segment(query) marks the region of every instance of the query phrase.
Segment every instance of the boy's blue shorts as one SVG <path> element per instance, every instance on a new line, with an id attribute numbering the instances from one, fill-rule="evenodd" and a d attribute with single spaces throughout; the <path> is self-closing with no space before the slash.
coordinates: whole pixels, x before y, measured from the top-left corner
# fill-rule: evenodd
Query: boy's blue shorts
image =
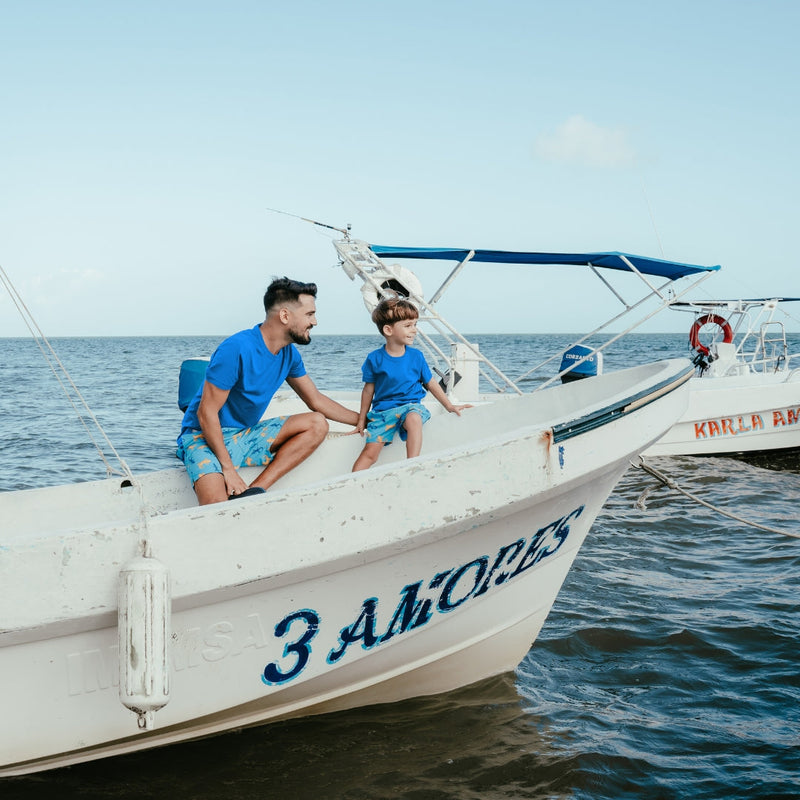
<path id="1" fill-rule="evenodd" d="M 288 416 L 281 416 L 264 420 L 249 428 L 244 429 L 223 427 L 222 431 L 225 444 L 235 467 L 254 466 L 264 466 L 272 460 L 275 454 L 270 448 Z M 201 431 L 187 431 L 180 437 L 176 454 L 184 463 L 193 484 L 203 475 L 223 472 L 220 463 L 206 442 Z"/>
<path id="2" fill-rule="evenodd" d="M 421 415 L 423 424 L 429 420 L 431 416 L 430 411 L 420 403 L 413 402 L 379 412 L 370 411 L 367 415 L 367 427 L 365 433 L 365 443 L 378 442 L 388 444 L 392 442 L 395 434 L 399 432 L 401 441 L 406 441 L 407 433 L 403 425 L 407 415 L 412 412 Z"/>

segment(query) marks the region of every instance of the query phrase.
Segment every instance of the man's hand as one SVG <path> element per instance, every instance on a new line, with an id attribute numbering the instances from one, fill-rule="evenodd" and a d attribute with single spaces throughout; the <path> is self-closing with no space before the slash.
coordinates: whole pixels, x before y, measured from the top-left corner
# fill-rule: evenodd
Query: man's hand
<path id="1" fill-rule="evenodd" d="M 238 473 L 235 468 L 231 466 L 223 469 L 222 474 L 225 481 L 227 495 L 230 497 L 240 494 L 249 487 Z"/>

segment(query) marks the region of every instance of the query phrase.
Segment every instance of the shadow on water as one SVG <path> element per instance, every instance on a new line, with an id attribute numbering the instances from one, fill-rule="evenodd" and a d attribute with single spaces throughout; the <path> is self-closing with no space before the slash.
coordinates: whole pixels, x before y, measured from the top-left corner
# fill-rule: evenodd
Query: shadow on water
<path id="1" fill-rule="evenodd" d="M 793 449 L 784 451 L 761 452 L 750 454 L 744 453 L 733 456 L 738 460 L 756 467 L 777 471 L 799 473 L 800 475 L 800 449 Z"/>
<path id="2" fill-rule="evenodd" d="M 396 798 L 487 800 L 494 798 L 551 798 L 572 796 L 570 756 L 554 754 L 542 732 L 543 720 L 524 711 L 514 685 L 514 674 L 507 674 L 438 696 L 278 723 L 173 746 L 0 781 L 0 792 L 5 800 L 21 798 L 159 798 L 243 800 L 247 798 L 363 798 L 389 800 Z"/>

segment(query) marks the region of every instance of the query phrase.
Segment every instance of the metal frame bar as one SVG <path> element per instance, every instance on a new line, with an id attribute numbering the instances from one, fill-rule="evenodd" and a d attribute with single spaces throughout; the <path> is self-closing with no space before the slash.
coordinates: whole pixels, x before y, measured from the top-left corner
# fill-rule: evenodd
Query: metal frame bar
<path id="1" fill-rule="evenodd" d="M 432 296 L 428 303 L 432 306 L 440 299 L 444 292 L 449 286 L 467 263 L 469 261 L 475 256 L 475 250 L 470 250 L 469 254 L 454 268 L 439 288 Z"/>
<path id="2" fill-rule="evenodd" d="M 456 341 L 466 346 L 478 361 L 480 375 L 485 378 L 496 391 L 511 390 L 519 394 L 523 394 L 517 383 L 535 372 L 562 354 L 555 354 L 513 380 L 504 373 L 438 313 L 433 307 L 464 267 L 475 256 L 475 250 L 470 250 L 466 258 L 459 262 L 432 296 L 429 301 L 412 293 L 411 297 L 425 313 L 419 319 L 426 322 L 451 345 Z M 621 256 L 633 275 L 637 276 L 649 289 L 646 295 L 632 304 L 627 303 L 621 295 L 599 271 L 596 265 L 588 264 L 592 271 L 624 306 L 624 310 L 577 340 L 574 344 L 581 344 L 656 296 L 661 300 L 658 307 L 595 349 L 599 353 L 651 318 L 711 276 L 711 272 L 704 273 L 678 293 L 673 290 L 668 298 L 666 290 L 680 279 L 668 279 L 661 285 L 657 286 L 646 278 L 626 257 Z M 370 248 L 366 242 L 351 239 L 346 236 L 343 240 L 334 242 L 342 267 L 352 280 L 357 276 L 380 292 L 381 286 L 373 275 L 380 271 L 382 276 L 393 272 Z M 423 331 L 418 331 L 421 341 L 433 356 L 451 368 L 450 358 L 446 355 L 432 337 Z M 584 356 L 534 388 L 533 393 L 546 387 L 585 361 L 589 356 Z M 492 373 L 503 383 L 501 388 L 493 378 Z"/>

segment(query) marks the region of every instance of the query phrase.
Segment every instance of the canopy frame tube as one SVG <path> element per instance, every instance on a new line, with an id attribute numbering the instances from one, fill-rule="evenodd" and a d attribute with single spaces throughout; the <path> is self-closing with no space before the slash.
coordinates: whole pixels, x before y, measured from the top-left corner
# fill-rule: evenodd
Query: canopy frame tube
<path id="1" fill-rule="evenodd" d="M 402 248 L 373 245 L 347 237 L 334 243 L 343 269 L 352 280 L 359 276 L 379 297 L 386 292 L 380 281 L 396 274 L 394 268 L 383 261 L 382 257 L 440 260 L 457 260 L 456 265 L 428 300 L 409 289 L 411 300 L 420 308 L 420 320 L 425 322 L 451 346 L 456 342 L 466 347 L 477 362 L 480 375 L 497 391 L 523 392 L 518 384 L 561 355 L 555 354 L 515 379 L 510 378 L 442 317 L 434 307 L 468 262 L 484 262 L 509 264 L 564 265 L 588 267 L 623 306 L 623 310 L 575 342 L 580 345 L 655 297 L 661 300 L 656 308 L 596 348 L 594 352 L 600 352 L 647 321 L 708 278 L 719 266 L 705 267 L 653 259 L 616 252 L 585 254 L 523 253 L 470 249 Z M 633 303 L 627 302 L 606 277 L 601 273 L 600 269 L 611 269 L 635 275 L 647 288 L 645 295 Z M 443 377 L 455 371 L 452 360 L 426 331 L 418 329 L 419 342 L 435 361 L 446 365 L 446 372 L 436 369 Z M 592 356 L 588 355 L 574 360 L 563 370 L 537 385 L 532 392 L 545 388 Z M 677 294 L 674 288 L 675 282 L 692 275 L 694 279 Z M 665 278 L 664 283 L 659 285 L 648 279 L 647 275 Z"/>

